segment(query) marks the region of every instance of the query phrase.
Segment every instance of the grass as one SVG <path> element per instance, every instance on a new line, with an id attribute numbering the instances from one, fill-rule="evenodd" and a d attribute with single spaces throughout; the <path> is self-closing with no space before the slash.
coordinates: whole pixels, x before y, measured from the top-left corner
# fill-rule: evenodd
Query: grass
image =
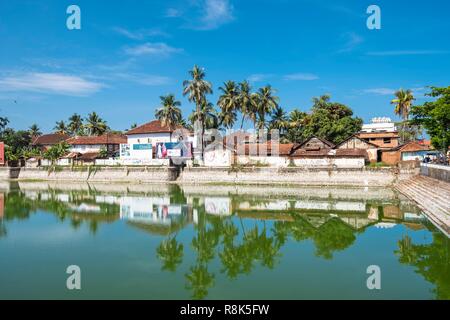
<path id="1" fill-rule="evenodd" d="M 383 162 L 377 162 L 375 163 L 371 163 L 366 166 L 366 167 L 371 168 L 378 168 L 387 167 L 391 167 L 391 165 L 389 165 Z"/>

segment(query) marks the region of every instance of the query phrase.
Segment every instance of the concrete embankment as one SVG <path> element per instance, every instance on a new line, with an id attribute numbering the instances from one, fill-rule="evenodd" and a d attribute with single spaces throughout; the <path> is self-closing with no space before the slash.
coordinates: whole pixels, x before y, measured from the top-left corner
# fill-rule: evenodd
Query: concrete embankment
<path id="1" fill-rule="evenodd" d="M 141 183 L 174 182 L 184 184 L 254 184 L 287 185 L 334 186 L 379 187 L 392 186 L 396 183 L 419 173 L 417 169 L 380 168 L 346 169 L 329 169 L 275 168 L 241 168 L 237 170 L 229 168 L 206 168 L 200 167 L 186 168 L 180 172 L 177 168 L 157 167 L 105 167 L 81 168 L 59 167 L 54 170 L 50 170 L 42 168 L 22 168 L 18 171 L 6 168 L 0 168 L 0 181 L 9 179 L 26 180 L 72 181 L 77 182 L 83 181 L 96 182 L 126 182 Z"/>
<path id="2" fill-rule="evenodd" d="M 337 186 L 376 187 L 393 186 L 395 183 L 408 178 L 418 173 L 417 169 L 378 168 L 348 169 L 335 169 L 331 170 L 323 169 L 279 168 L 245 168 L 238 170 L 215 168 L 195 168 L 185 168 L 178 177 L 177 182 L 184 183 L 191 183 L 196 184 L 217 182 L 235 184 L 268 184 L 272 185 L 281 184 L 306 185 L 313 186 Z"/>
<path id="3" fill-rule="evenodd" d="M 177 169 L 164 167 L 81 167 L 74 168 L 68 167 L 58 167 L 54 169 L 36 168 L 20 168 L 18 172 L 16 170 L 19 168 L 0 168 L 0 180 L 10 179 L 27 180 L 71 181 L 78 182 L 82 181 L 105 182 L 134 182 L 138 183 L 161 182 L 174 181 L 177 176 Z M 8 170 L 14 170 L 14 174 L 8 172 Z"/>
<path id="4" fill-rule="evenodd" d="M 396 189 L 415 202 L 435 225 L 449 237 L 450 237 L 450 184 L 439 180 L 423 176 L 416 176 L 414 177 L 396 184 Z"/>

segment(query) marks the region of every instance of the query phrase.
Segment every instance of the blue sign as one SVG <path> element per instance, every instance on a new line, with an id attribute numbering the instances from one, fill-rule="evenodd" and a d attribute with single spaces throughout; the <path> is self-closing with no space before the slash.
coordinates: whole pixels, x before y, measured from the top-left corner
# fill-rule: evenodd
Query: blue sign
<path id="1" fill-rule="evenodd" d="M 152 145 L 150 144 L 133 144 L 133 150 L 152 150 Z"/>

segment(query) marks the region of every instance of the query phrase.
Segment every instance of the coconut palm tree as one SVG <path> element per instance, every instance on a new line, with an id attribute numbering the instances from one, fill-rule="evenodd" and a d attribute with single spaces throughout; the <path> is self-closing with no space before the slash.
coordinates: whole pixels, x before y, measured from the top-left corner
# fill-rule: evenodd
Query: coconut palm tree
<path id="1" fill-rule="evenodd" d="M 247 116 L 252 121 L 256 127 L 256 94 L 251 92 L 251 86 L 248 81 L 244 81 L 239 84 L 239 97 L 238 95 L 239 100 L 240 112 L 242 113 L 241 130 L 242 130 L 244 122 Z"/>
<path id="2" fill-rule="evenodd" d="M 84 131 L 84 127 L 82 117 L 76 113 L 74 113 L 69 119 L 69 123 L 68 128 L 72 135 L 83 135 Z"/>
<path id="3" fill-rule="evenodd" d="M 203 69 L 196 65 L 189 72 L 191 79 L 183 81 L 183 95 L 188 97 L 189 101 L 196 103 L 196 109 L 195 113 L 199 114 L 202 110 L 202 105 L 206 100 L 205 96 L 208 94 L 212 94 L 212 84 L 204 79 L 206 75 Z M 202 134 L 200 146 L 201 150 L 201 156 L 203 159 L 204 140 L 203 135 L 205 128 L 203 121 L 204 116 L 201 116 L 196 120 L 199 121 L 199 125 L 202 130 Z"/>
<path id="4" fill-rule="evenodd" d="M 29 133 L 31 137 L 36 137 L 42 135 L 42 131 L 41 133 L 40 129 L 37 124 L 32 124 L 29 128 Z"/>
<path id="5" fill-rule="evenodd" d="M 401 132 L 402 132 L 401 136 L 403 142 L 405 142 L 408 129 L 408 125 L 407 123 L 412 104 L 415 99 L 411 90 L 405 90 L 401 89 L 395 92 L 395 97 L 397 97 L 390 102 L 396 106 L 394 110 L 395 114 L 401 116 L 404 122 L 401 124 Z"/>
<path id="6" fill-rule="evenodd" d="M 286 112 L 279 106 L 277 106 L 273 111 L 271 115 L 271 119 L 269 123 L 269 129 L 271 130 L 275 129 L 280 131 L 280 135 L 283 135 L 288 128 L 290 124 Z"/>
<path id="7" fill-rule="evenodd" d="M 160 120 L 163 126 L 175 127 L 175 126 L 179 125 L 182 119 L 182 113 L 180 107 L 182 102 L 177 101 L 174 94 L 170 94 L 166 96 L 160 96 L 161 104 L 159 108 L 155 111 L 155 117 Z"/>
<path id="8" fill-rule="evenodd" d="M 390 102 L 395 105 L 395 111 L 394 109 L 395 114 L 401 116 L 404 121 L 408 120 L 409 115 L 413 102 L 415 99 L 411 90 L 405 90 L 401 89 L 395 92 L 395 97 L 397 97 Z"/>
<path id="9" fill-rule="evenodd" d="M 178 243 L 174 237 L 169 239 L 165 240 L 158 246 L 157 251 L 157 257 L 161 260 L 163 264 L 162 269 L 170 271 L 175 272 L 178 266 L 182 262 L 183 258 L 183 244 Z"/>
<path id="10" fill-rule="evenodd" d="M 224 128 L 229 128 L 233 127 L 237 117 L 237 111 L 239 108 L 239 89 L 234 81 L 228 81 L 224 83 L 224 87 L 220 87 L 219 89 L 222 93 L 217 103 L 221 110 L 219 117 L 220 121 L 220 125 L 226 127 Z"/>
<path id="11" fill-rule="evenodd" d="M 93 113 L 88 114 L 88 116 L 86 119 L 86 128 L 88 131 L 89 135 L 99 136 L 102 135 L 109 130 L 109 128 L 104 120 L 100 118 L 98 114 L 95 112 L 91 112 Z"/>
<path id="12" fill-rule="evenodd" d="M 274 96 L 274 91 L 270 85 L 266 86 L 258 90 L 256 99 L 257 103 L 257 108 L 256 106 L 258 117 L 258 129 L 263 129 L 265 125 L 265 116 L 270 113 L 276 108 L 278 107 L 279 98 L 276 96 Z"/>
<path id="13" fill-rule="evenodd" d="M 62 120 L 57 122 L 56 121 L 56 126 L 54 128 L 54 132 L 60 134 L 67 134 L 69 130 L 68 129 L 66 123 Z"/>
<path id="14" fill-rule="evenodd" d="M 204 124 L 202 134 L 203 135 L 205 129 L 217 129 L 219 124 L 219 119 L 216 111 L 212 103 L 205 100 L 201 101 L 201 108 L 199 112 L 195 111 L 189 116 L 189 121 L 193 124 L 200 121 Z"/>

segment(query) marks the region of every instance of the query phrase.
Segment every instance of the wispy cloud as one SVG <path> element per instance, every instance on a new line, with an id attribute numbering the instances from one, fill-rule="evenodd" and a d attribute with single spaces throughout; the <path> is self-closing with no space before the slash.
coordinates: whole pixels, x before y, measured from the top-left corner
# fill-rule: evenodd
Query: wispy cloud
<path id="1" fill-rule="evenodd" d="M 450 52 L 450 51 L 434 50 L 399 50 L 395 51 L 378 51 L 368 52 L 367 55 L 372 56 L 398 56 L 417 55 L 434 55 L 449 54 Z"/>
<path id="2" fill-rule="evenodd" d="M 128 29 L 120 27 L 115 27 L 114 26 L 113 31 L 121 35 L 133 40 L 143 40 L 149 37 L 161 36 L 166 37 L 169 35 L 165 32 L 157 28 L 151 29 L 150 29 L 128 30 Z"/>
<path id="3" fill-rule="evenodd" d="M 161 86 L 170 84 L 172 82 L 171 78 L 165 76 L 157 75 L 153 75 L 137 73 L 115 73 L 110 75 L 111 78 L 121 80 L 127 81 L 147 86 Z"/>
<path id="4" fill-rule="evenodd" d="M 248 81 L 253 83 L 265 81 L 273 77 L 273 74 L 251 74 L 247 79 Z"/>
<path id="5" fill-rule="evenodd" d="M 176 18 L 181 16 L 182 15 L 182 11 L 178 9 L 174 8 L 168 8 L 165 14 L 166 19 L 167 18 Z"/>
<path id="6" fill-rule="evenodd" d="M 378 95 L 392 95 L 395 93 L 396 89 L 386 88 L 373 88 L 369 89 L 366 89 L 361 92 L 365 94 Z"/>
<path id="7" fill-rule="evenodd" d="M 131 56 L 151 56 L 166 57 L 170 55 L 175 53 L 179 53 L 183 52 L 183 49 L 171 47 L 165 43 L 152 43 L 148 42 L 141 45 L 139 45 L 132 47 L 125 48 L 125 53 Z"/>
<path id="8" fill-rule="evenodd" d="M 395 89 L 391 88 L 370 88 L 372 89 L 368 89 L 362 90 L 362 94 L 366 94 L 384 96 L 390 96 L 394 95 L 397 90 L 399 90 L 399 88 Z M 426 89 L 425 87 L 415 87 L 413 88 L 409 88 L 413 93 L 413 95 L 417 98 L 423 97 L 425 93 Z"/>
<path id="9" fill-rule="evenodd" d="M 286 75 L 283 77 L 284 80 L 289 81 L 309 81 L 318 80 L 319 78 L 317 75 L 309 73 L 296 73 L 292 74 Z"/>
<path id="10" fill-rule="evenodd" d="M 347 33 L 343 33 L 340 37 L 342 43 L 343 42 L 342 48 L 337 52 L 339 53 L 347 53 L 352 51 L 358 46 L 362 43 L 364 42 L 364 38 L 361 36 L 353 32 L 345 32 Z"/>
<path id="11" fill-rule="evenodd" d="M 24 74 L 7 76 L 0 78 L 0 90 L 7 91 L 22 91 L 37 92 L 51 94 L 56 94 L 74 96 L 87 96 L 97 92 L 103 88 L 104 84 L 88 80 L 82 77 L 78 76 L 56 73 L 26 73 Z"/>

